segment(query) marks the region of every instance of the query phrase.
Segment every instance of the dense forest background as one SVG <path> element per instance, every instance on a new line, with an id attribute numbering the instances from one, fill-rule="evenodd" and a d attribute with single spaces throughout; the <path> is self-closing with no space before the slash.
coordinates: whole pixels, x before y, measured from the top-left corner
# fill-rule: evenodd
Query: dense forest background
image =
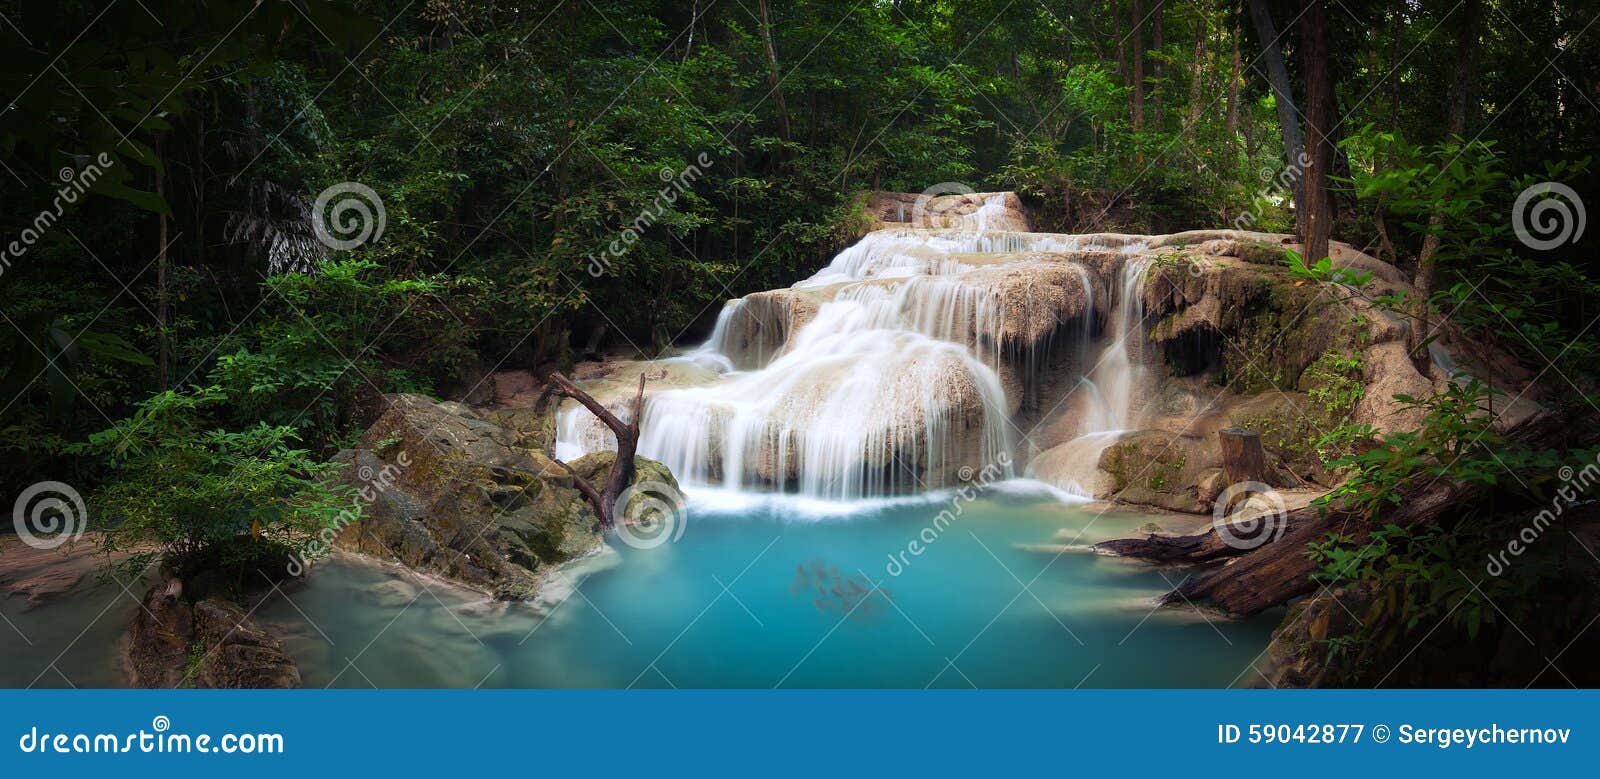
<path id="1" fill-rule="evenodd" d="M 562 365 L 608 349 L 653 355 L 700 340 L 725 299 L 806 277 L 861 233 L 866 190 L 920 191 L 946 183 L 1021 193 L 1046 231 L 1159 232 L 1237 226 L 1303 235 L 1347 241 L 1415 275 L 1435 311 L 1556 387 L 1540 399 L 1583 415 L 1595 407 L 1596 229 L 1541 248 L 1515 235 L 1512 206 L 1531 184 L 1556 181 L 1586 203 L 1600 203 L 1593 152 L 1600 147 L 1600 32 L 1594 3 L 1576 0 L 1491 0 L 1174 2 L 1106 0 L 573 0 L 520 3 L 497 0 L 213 0 L 175 5 L 126 0 L 0 1 L 5 110 L 0 123 L 0 238 L 11 245 L 0 270 L 0 489 L 9 496 L 42 479 L 118 486 L 123 507 L 204 486 L 158 476 L 161 462 L 280 490 L 273 467 L 311 480 L 320 461 L 359 434 L 379 394 L 403 389 L 468 396 L 496 368 Z M 332 186 L 355 182 L 382 201 L 382 232 L 347 249 L 319 240 L 314 204 Z M 1452 469 L 1514 456 L 1491 435 L 1486 456 Z M 246 477 L 238 459 L 272 450 Z"/>

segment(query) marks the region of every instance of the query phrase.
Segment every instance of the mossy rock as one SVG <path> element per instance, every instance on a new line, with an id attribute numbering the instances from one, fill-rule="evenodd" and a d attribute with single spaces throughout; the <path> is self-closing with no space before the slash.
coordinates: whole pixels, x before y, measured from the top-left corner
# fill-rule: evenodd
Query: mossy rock
<path id="1" fill-rule="evenodd" d="M 564 468 L 544 453 L 517 445 L 522 436 L 497 422 L 505 417 L 454 404 L 441 404 L 419 395 L 387 395 L 388 409 L 362 439 L 366 447 L 343 452 L 336 460 L 345 464 L 340 479 L 370 496 L 360 520 L 344 527 L 337 540 L 338 546 L 388 559 L 514 600 L 535 597 L 548 568 L 593 552 L 602 545 L 598 518 Z M 575 470 L 593 483 L 603 483 L 616 459 L 612 452 L 579 459 Z M 676 481 L 664 466 L 640 457 L 636 481 L 657 480 L 676 490 Z M 523 420 L 538 423 L 539 415 L 525 415 Z"/>
<path id="2" fill-rule="evenodd" d="M 679 505 L 683 502 L 682 491 L 671 471 L 659 462 L 640 456 L 635 456 L 635 471 L 629 486 L 648 484 L 663 485 L 641 490 L 632 496 L 628 504 L 617 506 L 617 514 L 632 517 L 642 501 L 656 499 Z M 616 459 L 615 451 L 602 451 L 587 454 L 570 464 L 574 472 L 583 477 L 597 488 L 601 488 L 609 478 Z"/>
<path id="3" fill-rule="evenodd" d="M 554 404 L 548 403 L 542 408 L 517 408 L 501 409 L 485 414 L 490 420 L 507 428 L 514 434 L 514 443 L 519 447 L 541 453 L 553 451 L 557 434 L 555 414 L 553 412 Z"/>
<path id="4" fill-rule="evenodd" d="M 1246 263 L 1271 266 L 1283 266 L 1287 257 L 1287 249 L 1283 245 L 1261 242 L 1240 242 L 1237 248 L 1237 256 Z"/>
<path id="5" fill-rule="evenodd" d="M 1125 503 L 1154 506 L 1176 511 L 1199 512 L 1209 510 L 1209 505 L 1199 500 L 1197 484 L 1202 474 L 1215 466 L 1219 454 L 1203 441 L 1164 431 L 1149 430 L 1131 434 L 1104 449 L 1098 465 L 1111 479 L 1112 489 L 1106 497 Z"/>

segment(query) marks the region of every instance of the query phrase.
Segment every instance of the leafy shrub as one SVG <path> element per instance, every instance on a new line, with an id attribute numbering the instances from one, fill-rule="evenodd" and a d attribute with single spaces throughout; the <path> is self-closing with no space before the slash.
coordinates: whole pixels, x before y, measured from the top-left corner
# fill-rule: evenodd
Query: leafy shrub
<path id="1" fill-rule="evenodd" d="M 74 447 L 80 452 L 108 459 L 116 477 L 95 496 L 97 516 L 106 517 L 104 544 L 107 549 L 133 552 L 129 566 L 141 571 L 159 557 L 183 577 L 214 568 L 237 569 L 274 551 L 302 549 L 322 528 L 331 526 L 347 502 L 340 497 L 345 490 L 328 480 L 337 465 L 316 461 L 307 450 L 295 447 L 298 436 L 293 428 L 262 423 L 235 431 L 216 426 L 215 414 L 230 398 L 218 387 L 184 393 L 165 391 L 139 404 L 136 413 Z"/>

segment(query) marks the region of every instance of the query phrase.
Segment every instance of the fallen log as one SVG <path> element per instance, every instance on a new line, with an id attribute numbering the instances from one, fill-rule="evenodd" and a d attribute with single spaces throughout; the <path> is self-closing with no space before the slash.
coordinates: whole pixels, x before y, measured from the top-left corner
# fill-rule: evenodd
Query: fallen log
<path id="1" fill-rule="evenodd" d="M 1318 568 L 1308 554 L 1308 545 L 1350 525 L 1353 517 L 1348 513 L 1330 509 L 1324 514 L 1314 505 L 1289 512 L 1286 530 L 1277 541 L 1247 552 L 1206 576 L 1192 578 L 1162 599 L 1170 604 L 1188 601 L 1208 604 L 1236 616 L 1250 616 L 1315 590 L 1316 586 L 1310 577 Z M 1453 484 L 1437 483 L 1398 506 L 1393 512 L 1378 518 L 1377 525 L 1393 524 L 1403 527 L 1436 521 L 1450 509 L 1459 504 L 1469 491 Z M 1353 543 L 1364 544 L 1370 535 L 1364 528 L 1349 533 Z"/>
<path id="2" fill-rule="evenodd" d="M 1093 545 L 1095 550 L 1116 555 L 1166 563 L 1204 563 L 1230 556 L 1229 550 L 1236 554 L 1242 551 L 1226 546 L 1215 531 L 1209 530 L 1203 533 L 1193 535 L 1177 536 L 1150 534 L 1142 538 L 1126 538 L 1110 540 Z"/>
<path id="3" fill-rule="evenodd" d="M 1169 605 L 1196 604 L 1210 606 L 1234 616 L 1251 616 L 1317 589 L 1311 578 L 1317 567 L 1308 555 L 1308 545 L 1336 532 L 1348 534 L 1354 543 L 1363 544 L 1370 536 L 1364 522 L 1358 527 L 1353 514 L 1333 508 L 1323 511 L 1313 504 L 1286 513 L 1284 531 L 1275 541 L 1250 549 L 1230 547 L 1215 529 L 1192 536 L 1168 536 L 1153 534 L 1143 538 L 1118 539 L 1097 544 L 1096 550 L 1162 563 L 1206 564 L 1221 563 L 1215 570 L 1191 578 L 1162 598 Z M 1404 527 L 1435 522 L 1455 508 L 1477 496 L 1478 492 L 1453 483 L 1433 482 L 1372 521 L 1376 527 L 1392 524 Z M 1585 430 L 1574 436 L 1555 414 L 1534 417 L 1507 434 L 1508 441 L 1549 445 L 1558 439 L 1567 447 L 1587 446 L 1600 434 Z"/>

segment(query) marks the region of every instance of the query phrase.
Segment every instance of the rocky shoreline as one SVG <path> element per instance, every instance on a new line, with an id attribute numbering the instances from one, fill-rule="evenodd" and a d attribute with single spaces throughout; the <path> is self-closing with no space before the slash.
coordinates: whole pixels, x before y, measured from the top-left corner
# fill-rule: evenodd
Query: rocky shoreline
<path id="1" fill-rule="evenodd" d="M 523 406 L 479 408 L 406 394 L 385 396 L 385 410 L 356 446 L 334 458 L 345 465 L 338 480 L 354 489 L 349 520 L 312 544 L 316 556 L 355 555 L 511 602 L 563 596 L 558 590 L 571 585 L 558 574 L 563 566 L 594 557 L 606 549 L 594 510 L 573 484 L 573 474 L 599 483 L 611 471 L 616 454 L 604 451 L 575 460 L 566 471 L 539 447 L 539 428 L 550 430 L 549 413 Z M 127 628 L 116 648 L 124 683 L 134 687 L 281 688 L 301 686 L 301 676 L 281 637 L 254 617 L 258 608 L 301 575 L 311 575 L 316 561 L 270 552 L 237 571 L 209 570 L 183 577 L 154 562 L 141 581 L 129 582 Z M 131 553 L 102 554 L 96 534 L 90 534 L 63 550 L 36 550 L 13 538 L 1 538 L 0 577 L 9 597 L 27 598 L 27 610 L 108 586 L 95 578 Z M 674 476 L 657 463 L 638 457 L 634 479 L 676 487 Z"/>

